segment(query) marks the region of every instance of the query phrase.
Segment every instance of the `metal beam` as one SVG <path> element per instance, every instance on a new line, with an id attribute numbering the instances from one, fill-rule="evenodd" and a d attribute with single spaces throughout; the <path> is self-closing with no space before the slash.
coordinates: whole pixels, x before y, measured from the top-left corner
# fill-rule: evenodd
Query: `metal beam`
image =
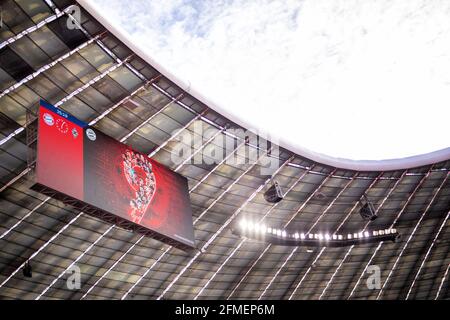
<path id="1" fill-rule="evenodd" d="M 1 92 L 0 97 L 1 98 L 17 89 L 31 80 L 35 78 L 43 72 L 48 70 L 53 67 L 60 62 L 68 58 L 77 52 L 83 49 L 102 36 L 102 33 L 83 43 L 72 50 L 62 55 L 58 58 L 47 64 L 41 67 L 36 71 L 23 78 L 21 81 L 17 82 Z"/>
<path id="2" fill-rule="evenodd" d="M 24 30 L 18 34 L 13 36 L 6 40 L 1 43 L 0 44 L 0 49 L 4 48 L 6 46 L 11 44 L 25 36 L 39 29 L 62 16 L 68 12 L 71 6 L 70 6 L 63 10 L 64 11 L 59 11 L 59 12 L 46 18 L 37 24 L 28 28 Z"/>
<path id="3" fill-rule="evenodd" d="M 112 225 L 102 234 L 87 248 L 63 271 L 35 298 L 35 300 L 39 300 L 66 272 L 71 268 L 88 252 L 106 235 L 116 226 Z"/>
<path id="4" fill-rule="evenodd" d="M 393 227 L 400 217 L 406 208 L 418 189 L 420 188 L 422 184 L 426 179 L 429 175 L 431 171 L 431 167 L 430 169 L 425 176 L 423 176 L 419 181 L 419 182 L 414 189 L 407 199 L 407 200 L 402 208 L 394 220 L 390 227 L 391 228 Z M 347 298 L 349 300 L 354 293 L 361 280 L 367 269 L 376 255 L 376 254 L 381 247 L 383 243 L 384 242 L 380 242 L 368 262 L 364 268 L 355 285 Z M 402 176 L 402 177 L 407 173 L 406 169 Z"/>
<path id="5" fill-rule="evenodd" d="M 142 236 L 110 267 L 88 290 L 81 298 L 80 300 L 85 298 L 104 277 L 120 262 L 125 258 L 128 254 L 145 236 Z M 188 192 L 190 193 L 211 174 L 229 157 L 239 148 L 242 144 L 235 148 L 233 152 L 218 164 L 212 170 L 208 172 L 202 180 L 193 188 Z M 163 252 L 157 260 L 158 261 L 171 249 L 171 245 Z M 126 296 L 140 281 L 139 279 L 128 291 L 122 298 L 122 301 Z M 203 150 L 205 146 L 209 143 L 209 140 L 203 144 L 198 150 Z M 141 278 L 144 278 L 145 276 L 156 264 L 155 264 L 149 269 L 147 271 Z M 191 159 L 196 153 L 189 155 L 191 156 L 187 159 Z M 178 171 L 179 168 L 174 170 L 174 171 Z"/>
<path id="6" fill-rule="evenodd" d="M 409 297 L 416 282 L 425 263 L 436 241 L 440 234 L 448 219 L 450 215 L 450 211 L 449 211 L 443 221 L 439 228 L 439 229 L 434 238 L 425 255 L 424 259 L 423 259 L 419 268 L 410 286 L 406 297 L 405 300 L 408 300 Z"/>
<path id="7" fill-rule="evenodd" d="M 355 173 L 352 178 L 352 179 L 348 181 L 345 185 L 333 199 L 330 203 L 325 209 L 319 216 L 313 224 L 307 231 L 305 235 L 309 234 L 321 219 L 332 206 L 335 202 L 350 185 L 358 174 L 359 173 Z M 258 300 L 261 300 L 264 295 L 270 287 L 281 271 L 287 263 L 292 257 L 299 247 L 295 247 L 291 252 L 282 265 L 276 272 L 272 278 L 269 282 L 269 283 L 259 297 Z M 314 194 L 322 187 L 324 183 L 323 183 L 315 190 Z M 339 227 L 333 234 L 333 235 L 337 233 L 339 231 Z M 324 181 L 328 179 L 328 178 L 324 180 Z"/>
<path id="8" fill-rule="evenodd" d="M 192 264 L 196 260 L 198 256 L 206 250 L 209 246 L 217 237 L 237 216 L 241 211 L 256 195 L 263 188 L 269 183 L 271 179 L 269 177 L 262 185 L 256 189 L 248 199 L 237 209 L 219 229 L 203 246 L 201 249 L 188 263 L 174 279 L 163 291 L 159 296 L 158 299 L 159 300 L 164 297 L 164 296 L 179 279 L 184 273 Z M 278 168 L 274 174 L 276 174 L 286 165 L 288 161 L 285 161 L 283 165 Z M 238 179 L 239 179 L 252 168 L 256 165 L 256 161 L 251 167 L 244 172 L 244 174 L 240 175 Z M 232 188 L 230 187 L 225 190 L 227 191 Z M 232 185 L 238 181 L 237 179 Z M 201 214 L 203 214 L 207 211 L 205 211 Z M 264 155 L 268 152 L 266 151 Z M 260 156 L 258 160 L 261 158 Z"/>
<path id="9" fill-rule="evenodd" d="M 316 257 L 312 264 L 309 266 L 307 270 L 291 294 L 289 298 L 289 300 L 291 300 L 297 291 L 312 268 L 312 265 L 314 265 L 318 260 L 326 249 L 326 247 L 324 247 L 319 253 Z M 403 176 L 403 174 L 396 182 L 393 187 L 383 199 L 379 206 L 377 207 L 376 212 L 378 212 L 390 195 L 397 186 L 401 180 Z M 358 202 L 356 202 L 344 220 L 339 226 L 337 230 L 339 231 L 340 229 L 356 208 L 358 204 Z M 381 178 L 382 173 L 380 173 L 380 174 L 371 184 L 368 189 L 372 188 L 375 183 Z M 353 245 L 347 252 L 345 256 L 349 256 L 347 255 L 351 252 Z M 344 260 L 343 260 L 337 268 L 338 270 L 342 264 Z M 369 223 L 366 223 L 364 229 L 365 229 L 368 224 Z M 402 173 L 405 174 L 406 172 Z"/>
<path id="10" fill-rule="evenodd" d="M 446 278 L 449 272 L 450 266 L 450 264 L 449 263 L 444 274 L 442 278 L 438 289 L 434 300 L 437 300 L 438 299 L 442 288 L 444 284 Z"/>
<path id="11" fill-rule="evenodd" d="M 243 238 L 238 245 L 219 267 L 216 271 L 212 276 L 205 284 L 196 295 L 193 300 L 199 299 L 198 298 L 208 286 L 210 283 L 226 264 L 234 255 L 237 251 L 244 243 L 246 240 L 246 238 Z M 292 190 L 309 171 L 311 168 L 310 169 L 306 171 L 298 178 L 296 180 L 289 188 L 285 193 L 285 196 Z M 259 221 L 260 222 L 262 222 L 268 215 L 280 202 L 277 203 L 273 204 L 272 204 L 268 211 L 267 211 Z M 287 161 L 291 161 L 292 157 L 291 158 Z M 267 249 L 263 251 L 265 251 L 269 248 L 265 248 Z"/>
<path id="12" fill-rule="evenodd" d="M 44 249 L 50 244 L 64 231 L 73 223 L 84 213 L 82 212 L 81 211 L 78 215 L 73 218 L 70 222 L 65 225 L 54 235 L 43 245 L 36 251 L 25 261 L 17 268 L 0 284 L 0 288 L 4 286 L 15 274 L 25 266 L 26 262 L 31 260 Z"/>
<path id="13" fill-rule="evenodd" d="M 406 242 L 402 248 L 399 255 L 397 257 L 392 268 L 391 269 L 386 279 L 383 283 L 379 292 L 377 296 L 377 300 L 380 298 L 383 293 L 385 287 L 389 281 L 396 267 L 411 239 L 412 239 L 421 223 L 424 217 L 428 212 L 434 202 L 442 187 L 447 180 L 449 176 L 448 172 L 445 178 L 440 185 L 436 191 L 433 195 L 431 199 L 423 213 L 421 215 L 412 232 L 409 236 Z"/>

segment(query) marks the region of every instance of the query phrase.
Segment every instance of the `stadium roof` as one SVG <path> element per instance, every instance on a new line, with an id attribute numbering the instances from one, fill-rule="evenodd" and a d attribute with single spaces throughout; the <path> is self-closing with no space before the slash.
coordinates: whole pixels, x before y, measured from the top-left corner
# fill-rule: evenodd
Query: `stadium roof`
<path id="1" fill-rule="evenodd" d="M 448 298 L 450 185 L 450 161 L 447 153 L 392 163 L 346 164 L 334 159 L 320 159 L 309 154 L 296 154 L 285 145 L 278 154 L 260 155 L 280 158 L 280 167 L 274 175 L 286 194 L 286 199 L 272 206 L 262 196 L 270 182 L 269 176 L 261 174 L 260 164 L 248 161 L 243 164 L 191 164 L 189 160 L 178 168 L 170 159 L 178 136 L 193 129 L 199 122 L 209 129 L 209 138 L 223 134 L 230 128 L 239 127 L 238 119 L 227 119 L 221 110 L 216 110 L 196 92 L 184 91 L 186 87 L 108 26 L 101 24 L 99 15 L 82 8 L 80 24 L 75 29 L 73 19 L 67 14 L 74 1 L 8 0 L 2 6 L 3 25 L 0 31 L 0 124 L 0 191 L 0 298 L 45 299 L 189 299 L 242 298 L 257 299 L 328 299 L 345 298 L 422 299 Z M 41 98 L 93 125 L 99 130 L 144 152 L 188 178 L 198 251 L 186 252 L 113 226 L 29 189 L 31 182 L 27 174 L 26 112 L 36 106 Z M 229 230 L 240 217 L 255 219 L 265 218 L 268 225 L 308 231 L 352 233 L 362 230 L 367 223 L 359 216 L 359 200 L 365 192 L 378 210 L 379 218 L 369 225 L 370 230 L 394 227 L 402 234 L 401 241 L 339 248 L 314 248 L 273 246 L 238 237 Z M 82 269 L 82 286 L 80 290 L 70 290 L 65 286 L 66 270 L 74 264 Z M 378 265 L 381 272 L 382 290 L 369 290 L 365 284 L 368 265 Z M 33 278 L 25 278 L 20 269 L 29 260 L 33 268 Z M 233 153 L 245 147 L 245 136 L 238 136 L 237 150 L 227 151 Z M 207 139 L 199 151 L 215 141 Z M 250 145 L 250 152 L 255 153 L 258 146 Z"/>

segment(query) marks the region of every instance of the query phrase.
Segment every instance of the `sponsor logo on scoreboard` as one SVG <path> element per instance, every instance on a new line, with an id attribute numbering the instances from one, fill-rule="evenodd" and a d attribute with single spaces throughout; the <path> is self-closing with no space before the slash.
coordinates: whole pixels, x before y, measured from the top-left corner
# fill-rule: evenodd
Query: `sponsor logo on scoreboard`
<path id="1" fill-rule="evenodd" d="M 91 129 L 90 128 L 86 130 L 86 135 L 91 141 L 95 141 L 96 140 L 96 136 L 95 132 Z"/>
<path id="2" fill-rule="evenodd" d="M 54 119 L 52 115 L 48 113 L 44 113 L 43 117 L 44 121 L 47 125 L 52 126 L 54 125 Z"/>
<path id="3" fill-rule="evenodd" d="M 73 128 L 72 130 L 72 134 L 74 138 L 77 138 L 78 136 L 78 132 L 76 128 Z"/>

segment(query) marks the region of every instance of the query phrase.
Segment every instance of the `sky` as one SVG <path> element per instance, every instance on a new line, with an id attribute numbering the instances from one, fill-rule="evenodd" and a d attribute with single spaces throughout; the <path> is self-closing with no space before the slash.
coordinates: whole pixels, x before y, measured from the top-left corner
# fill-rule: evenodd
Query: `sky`
<path id="1" fill-rule="evenodd" d="M 139 47 L 170 72 L 235 117 L 242 119 L 252 127 L 265 130 L 290 144 L 335 157 L 357 160 L 376 160 L 400 158 L 450 148 L 450 0 L 325 0 L 281 1 L 208 0 L 200 1 L 170 0 L 161 1 L 117 0 L 96 0 L 91 2 L 110 23 L 127 33 Z"/>

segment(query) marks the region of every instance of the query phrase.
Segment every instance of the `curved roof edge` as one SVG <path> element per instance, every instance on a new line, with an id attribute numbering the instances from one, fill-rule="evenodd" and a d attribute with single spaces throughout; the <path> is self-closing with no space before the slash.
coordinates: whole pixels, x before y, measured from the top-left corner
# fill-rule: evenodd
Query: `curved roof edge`
<path id="1" fill-rule="evenodd" d="M 278 145 L 301 156 L 322 164 L 343 169 L 362 171 L 388 171 L 412 168 L 436 163 L 450 159 L 450 147 L 424 154 L 404 158 L 380 160 L 354 160 L 334 157 L 320 153 L 315 152 L 306 148 L 290 144 L 282 138 L 277 138 Z M 87 0 L 75 0 L 96 19 L 110 32 L 133 51 L 137 55 L 157 70 L 164 76 L 182 89 L 196 99 L 200 101 L 210 108 L 246 129 L 253 127 L 247 121 L 238 117 L 219 105 L 207 98 L 185 81 L 179 78 L 166 69 L 146 53 L 129 38 L 125 31 L 113 25 Z"/>

